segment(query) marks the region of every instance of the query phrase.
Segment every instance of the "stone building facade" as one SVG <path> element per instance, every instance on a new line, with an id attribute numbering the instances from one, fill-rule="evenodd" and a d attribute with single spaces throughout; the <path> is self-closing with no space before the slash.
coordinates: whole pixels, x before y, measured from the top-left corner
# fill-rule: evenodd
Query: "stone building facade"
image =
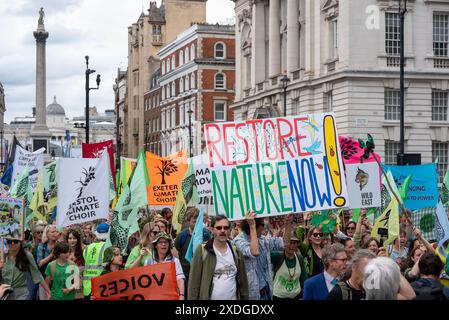
<path id="1" fill-rule="evenodd" d="M 233 107 L 236 120 L 283 115 L 283 89 L 280 81 L 284 74 L 290 79 L 287 89 L 287 115 L 327 112 L 334 112 L 340 134 L 360 138 L 370 133 L 374 136 L 377 150 L 385 163 L 395 163 L 400 140 L 399 125 L 400 112 L 399 103 L 399 28 L 398 1 L 388 0 L 236 0 L 236 98 Z M 423 164 L 437 159 L 441 178 L 448 164 L 449 136 L 448 107 L 449 83 L 449 50 L 448 45 L 449 23 L 449 1 L 408 0 L 405 21 L 405 152 L 410 153 L 421 153 Z"/>

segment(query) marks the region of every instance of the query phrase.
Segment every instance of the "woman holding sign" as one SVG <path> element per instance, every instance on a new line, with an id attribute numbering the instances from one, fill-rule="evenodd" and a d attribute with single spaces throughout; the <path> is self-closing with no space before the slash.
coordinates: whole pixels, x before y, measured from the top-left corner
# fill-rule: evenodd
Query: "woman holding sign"
<path id="1" fill-rule="evenodd" d="M 43 278 L 31 253 L 25 251 L 21 240 L 15 239 L 6 239 L 9 247 L 8 255 L 0 260 L 0 274 L 1 284 L 8 284 L 13 288 L 13 292 L 8 295 L 8 300 L 26 300 L 28 296 L 27 276 L 30 272 L 34 285 L 40 283 L 42 287 L 43 287 L 48 299 L 50 296 L 50 290 Z"/>
<path id="2" fill-rule="evenodd" d="M 148 222 L 143 226 L 140 239 L 140 243 L 132 249 L 127 260 L 125 265 L 125 269 L 136 267 L 143 266 L 145 261 L 151 257 L 152 242 L 157 234 L 161 231 L 158 225 L 154 222 Z"/>
<path id="3" fill-rule="evenodd" d="M 171 250 L 173 246 L 173 241 L 170 235 L 164 232 L 159 232 L 156 236 L 152 243 L 153 243 L 153 253 L 151 257 L 145 261 L 145 265 L 150 265 L 165 262 L 175 262 L 177 284 L 179 296 L 179 300 L 185 300 L 185 282 L 184 284 L 185 277 L 180 261 L 180 260 L 172 255 Z"/>

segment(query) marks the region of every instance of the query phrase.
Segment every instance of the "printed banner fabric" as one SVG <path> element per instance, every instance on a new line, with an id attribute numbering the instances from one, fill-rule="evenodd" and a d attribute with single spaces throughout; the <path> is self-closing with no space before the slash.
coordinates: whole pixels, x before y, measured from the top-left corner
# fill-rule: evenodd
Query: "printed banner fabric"
<path id="1" fill-rule="evenodd" d="M 112 140 L 108 140 L 102 142 L 89 144 L 83 143 L 82 146 L 82 150 L 83 158 L 100 158 L 104 150 L 106 147 L 109 154 L 110 167 L 114 185 L 115 187 L 115 172 L 114 161 L 113 146 L 113 142 Z"/>
<path id="2" fill-rule="evenodd" d="M 24 228 L 25 212 L 24 214 L 25 203 L 23 199 L 17 198 L 4 197 L 0 197 L 0 237 L 5 238 L 24 239 Z"/>
<path id="3" fill-rule="evenodd" d="M 141 267 L 131 268 L 106 274 L 92 279 L 92 295 L 95 300 L 178 300 L 175 266 L 173 262 L 167 262 Z"/>
<path id="4" fill-rule="evenodd" d="M 207 155 L 202 153 L 202 155 L 196 156 L 192 158 L 194 170 L 195 170 L 196 183 L 199 200 L 199 204 L 195 206 L 199 209 L 203 209 L 208 215 L 214 215 L 215 213 L 213 203 L 213 195 L 211 181 L 211 175 Z"/>
<path id="5" fill-rule="evenodd" d="M 176 199 L 181 182 L 182 182 L 188 167 L 187 159 L 185 150 L 182 150 L 177 153 L 171 155 L 167 157 L 161 157 L 146 151 L 146 158 L 148 173 L 150 180 L 150 184 L 148 187 L 148 204 L 156 206 L 174 206 L 176 202 Z"/>
<path id="6" fill-rule="evenodd" d="M 42 148 L 34 152 L 30 152 L 24 149 L 17 145 L 16 148 L 14 162 L 13 167 L 12 182 L 12 187 L 20 174 L 27 164 L 29 165 L 29 182 L 34 193 L 36 189 L 37 182 L 37 178 L 38 174 L 42 174 L 43 170 L 44 162 L 43 154 L 46 148 Z M 41 175 L 41 179 L 43 178 Z"/>
<path id="7" fill-rule="evenodd" d="M 379 173 L 379 165 L 375 162 L 365 162 L 367 163 L 350 164 L 346 164 L 346 177 L 348 193 L 351 196 L 348 198 L 349 208 L 358 208 L 381 207 L 381 181 Z"/>
<path id="8" fill-rule="evenodd" d="M 339 136 L 339 140 L 343 161 L 345 164 L 362 163 L 361 158 L 364 153 L 364 149 L 360 148 L 358 140 L 348 137 L 343 136 Z M 363 163 L 372 162 L 376 162 L 372 154 L 371 153 L 368 159 L 363 159 Z M 374 153 L 379 162 L 382 162 L 380 156 L 376 153 Z"/>
<path id="9" fill-rule="evenodd" d="M 273 216 L 295 212 L 303 212 L 346 207 L 348 203 L 346 185 L 335 120 L 333 114 L 316 114 L 268 119 L 259 119 L 236 122 L 205 124 L 204 128 L 210 166 L 215 212 L 223 213 L 231 220 L 240 220 L 250 208 L 260 216 Z"/>
<path id="10" fill-rule="evenodd" d="M 107 154 L 98 159 L 76 159 L 60 158 L 59 168 L 57 202 L 57 213 L 56 224 L 59 229 L 73 224 L 79 224 L 99 219 L 108 219 L 109 207 L 109 164 Z"/>

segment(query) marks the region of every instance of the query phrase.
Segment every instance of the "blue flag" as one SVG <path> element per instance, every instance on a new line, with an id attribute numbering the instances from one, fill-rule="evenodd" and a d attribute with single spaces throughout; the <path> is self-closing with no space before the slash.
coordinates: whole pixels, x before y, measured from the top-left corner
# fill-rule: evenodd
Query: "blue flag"
<path id="1" fill-rule="evenodd" d="M 193 255 L 194 251 L 198 246 L 202 244 L 203 240 L 203 209 L 201 209 L 196 222 L 190 241 L 189 246 L 186 253 L 185 258 L 190 264 L 194 256 Z"/>
<path id="2" fill-rule="evenodd" d="M 2 184 L 7 185 L 10 187 L 11 187 L 11 182 L 12 178 L 13 168 L 12 164 L 7 167 L 7 168 L 0 180 Z"/>

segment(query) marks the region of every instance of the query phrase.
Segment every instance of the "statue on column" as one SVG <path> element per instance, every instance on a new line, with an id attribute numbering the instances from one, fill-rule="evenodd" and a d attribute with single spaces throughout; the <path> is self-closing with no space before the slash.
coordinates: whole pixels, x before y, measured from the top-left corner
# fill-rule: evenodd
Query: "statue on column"
<path id="1" fill-rule="evenodd" d="M 44 23 L 44 19 L 45 13 L 44 15 L 43 7 L 41 7 L 39 13 L 39 14 L 38 24 L 42 24 Z"/>

